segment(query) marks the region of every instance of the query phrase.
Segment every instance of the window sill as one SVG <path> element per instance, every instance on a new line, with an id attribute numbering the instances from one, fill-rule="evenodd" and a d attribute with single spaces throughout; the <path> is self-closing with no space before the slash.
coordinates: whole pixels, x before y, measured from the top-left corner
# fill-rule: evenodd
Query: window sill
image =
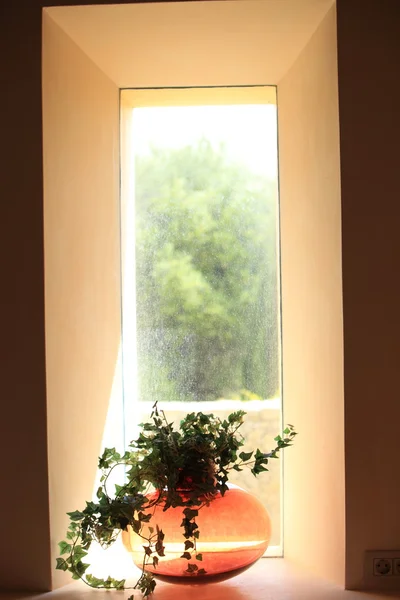
<path id="1" fill-rule="evenodd" d="M 175 585 L 159 582 L 153 600 L 186 600 L 190 594 L 191 600 L 221 600 L 221 596 L 234 600 L 247 600 L 259 598 L 261 600 L 382 600 L 389 597 L 399 597 L 398 592 L 393 594 L 376 592 L 345 591 L 336 585 L 309 574 L 295 566 L 288 560 L 278 558 L 276 559 L 262 559 L 246 572 L 230 580 L 220 583 L 195 586 Z M 123 600 L 127 597 L 127 593 L 98 590 L 92 590 L 80 582 L 75 582 L 55 591 L 43 594 L 15 593 L 0 593 L 0 600 Z M 141 596 L 139 592 L 134 592 L 135 600 L 140 600 Z"/>

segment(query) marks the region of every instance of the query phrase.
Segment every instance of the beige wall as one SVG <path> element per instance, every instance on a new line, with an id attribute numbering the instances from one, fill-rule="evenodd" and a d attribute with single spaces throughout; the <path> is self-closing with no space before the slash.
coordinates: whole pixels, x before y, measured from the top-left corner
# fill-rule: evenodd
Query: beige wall
<path id="1" fill-rule="evenodd" d="M 334 0 L 259 0 L 214 0 L 210 2 L 123 2 L 116 5 L 105 2 L 106 6 L 98 6 L 99 2 L 94 6 L 63 6 L 51 8 L 51 16 L 104 71 L 121 88 L 133 87 L 172 86 L 275 84 L 294 60 Z"/>
<path id="2" fill-rule="evenodd" d="M 0 250 L 1 287 L 0 304 L 1 386 L 0 453 L 2 460 L 0 482 L 1 541 L 0 546 L 0 589 L 48 589 L 50 585 L 49 507 L 47 477 L 45 355 L 44 324 L 44 266 L 43 262 L 41 106 L 41 11 L 35 3 L 27 3 L 24 7 L 6 2 L 1 4 L 0 33 L 0 66 L 2 91 L 0 99 L 1 140 L 0 181 Z M 27 539 L 34 541 L 29 548 Z"/>
<path id="3" fill-rule="evenodd" d="M 284 535 L 286 556 L 324 576 L 344 584 L 344 439 L 341 259 L 341 225 L 339 159 L 339 139 L 335 8 L 332 8 L 292 67 L 278 85 L 281 223 L 283 365 L 284 419 L 294 423 L 300 433 L 296 441 L 296 448 L 285 456 Z"/>
<path id="4" fill-rule="evenodd" d="M 348 588 L 356 588 L 362 584 L 362 562 L 364 549 L 400 549 L 400 479 L 399 475 L 400 439 L 398 428 L 400 421 L 399 375 L 400 349 L 400 213 L 399 142 L 400 138 L 399 83 L 397 75 L 400 63 L 400 6 L 398 0 L 382 0 L 378 2 L 355 0 L 348 2 L 341 0 L 338 4 L 338 47 L 342 201 L 343 207 L 343 288 L 346 451 L 346 563 Z"/>
<path id="5" fill-rule="evenodd" d="M 396 73 L 399 63 L 398 0 L 338 0 L 338 63 L 341 161 L 345 416 L 346 442 L 346 566 L 348 587 L 361 585 L 362 552 L 369 547 L 392 548 L 400 538 L 398 465 L 399 437 L 394 429 L 399 420 L 397 365 L 400 339 L 398 258 L 400 254 L 399 215 L 398 143 L 400 130 Z M 2 458 L 0 509 L 2 516 L 2 543 L 0 547 L 0 588 L 42 590 L 50 588 L 49 511 L 47 461 L 45 361 L 44 340 L 44 298 L 41 79 L 41 0 L 16 0 L 2 3 L 0 68 L 3 89 L 0 106 L 3 155 L 0 166 L 2 200 L 0 221 L 2 302 L 1 349 L 2 412 L 0 423 L 0 450 Z M 303 414 L 299 414 L 298 428 L 303 427 L 297 451 L 289 455 L 299 463 L 304 488 L 307 484 L 325 501 L 308 520 L 307 531 L 301 524 L 303 516 L 299 510 L 297 525 L 306 538 L 300 539 L 303 555 L 311 548 L 314 565 L 324 564 L 329 543 L 338 546 L 343 530 L 335 532 L 331 524 L 332 518 L 341 519 L 340 509 L 333 517 L 325 503 L 339 504 L 340 489 L 330 500 L 322 484 L 320 452 L 329 456 L 328 475 L 340 470 L 342 429 L 339 433 L 339 459 L 332 441 L 337 437 L 337 404 L 329 408 L 327 398 L 336 401 L 330 390 L 338 385 L 336 377 L 329 384 L 326 371 L 312 391 L 312 398 L 322 398 L 319 406 L 314 403 L 312 414 L 326 424 L 326 411 L 332 418 L 324 437 L 317 435 L 320 445 L 313 448 L 312 461 L 316 467 L 316 477 L 304 449 L 311 432 Z M 322 359 L 311 352 L 307 338 L 305 360 L 316 369 L 326 363 L 328 341 L 316 336 Z M 303 399 L 307 385 L 306 375 L 294 361 L 295 350 L 287 349 Z M 320 164 L 319 149 L 309 137 L 304 145 L 310 164 Z M 307 493 L 297 483 L 299 502 L 308 518 Z M 321 560 L 311 542 L 316 542 L 316 523 L 328 533 L 319 537 Z M 310 232 L 309 248 L 319 247 L 313 268 L 320 269 L 319 245 L 315 243 L 315 232 Z M 292 318 L 296 338 L 312 334 Z M 326 325 L 326 308 L 318 305 L 315 318 Z M 288 540 L 287 551 L 293 555 L 299 552 L 298 543 Z M 328 72 L 320 75 L 329 87 L 333 84 Z M 340 569 L 340 557 L 332 567 L 333 577 Z M 297 393 L 293 386 L 286 391 L 293 399 Z M 296 464 L 287 463 L 287 472 L 294 471 Z M 314 199 L 316 180 L 309 183 Z M 301 294 L 293 300 L 307 304 Z M 68 493 L 74 493 L 74 483 L 71 479 Z M 333 321 L 326 331 L 337 331 Z M 327 232 L 329 243 L 334 243 L 331 232 Z M 321 135 L 330 125 L 323 123 Z M 317 222 L 326 222 L 321 214 Z M 333 294 L 326 295 L 328 305 Z M 304 261 L 303 251 L 297 259 Z"/>
<path id="6" fill-rule="evenodd" d="M 119 168 L 118 158 L 119 90 L 82 52 L 44 12 L 43 26 L 44 212 L 46 356 L 50 516 L 52 564 L 58 554 L 57 542 L 64 538 L 68 520 L 65 512 L 84 506 L 85 500 L 90 498 L 115 369 L 120 338 L 119 223 L 118 192 Z M 65 573 L 54 571 L 54 585 L 70 579 Z"/>

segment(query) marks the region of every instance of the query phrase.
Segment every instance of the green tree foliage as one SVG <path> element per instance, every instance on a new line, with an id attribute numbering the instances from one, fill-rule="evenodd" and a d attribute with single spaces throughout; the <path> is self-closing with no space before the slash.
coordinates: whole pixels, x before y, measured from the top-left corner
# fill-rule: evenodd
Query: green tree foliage
<path id="1" fill-rule="evenodd" d="M 240 396 L 240 390 L 248 390 L 262 398 L 272 397 L 277 391 L 279 377 L 278 354 L 276 192 L 273 184 L 250 173 L 245 166 L 230 163 L 223 148 L 215 149 L 204 138 L 197 145 L 176 150 L 153 149 L 150 155 L 136 160 L 136 262 L 139 387 L 141 400 L 207 400 Z"/>

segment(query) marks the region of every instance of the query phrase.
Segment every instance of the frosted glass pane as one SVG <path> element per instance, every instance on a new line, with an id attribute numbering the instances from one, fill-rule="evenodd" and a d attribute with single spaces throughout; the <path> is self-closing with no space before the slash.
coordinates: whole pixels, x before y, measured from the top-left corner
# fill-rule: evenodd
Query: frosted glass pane
<path id="1" fill-rule="evenodd" d="M 136 261 L 136 325 L 139 399 L 147 401 L 208 401 L 218 399 L 266 399 L 279 396 L 279 342 L 277 244 L 276 110 L 273 106 L 246 106 L 142 108 L 134 110 Z"/>
<path id="2" fill-rule="evenodd" d="M 246 448 L 260 447 L 267 451 L 274 445 L 273 438 L 280 430 L 280 354 L 278 197 L 276 105 L 235 105 L 231 106 L 208 106 L 135 108 L 133 114 L 131 150 L 134 156 L 134 204 L 129 221 L 123 226 L 133 232 L 127 236 L 127 249 L 134 238 L 135 257 L 129 269 L 134 284 L 125 285 L 124 316 L 124 372 L 126 427 L 126 440 L 136 437 L 135 424 L 147 419 L 154 401 L 159 401 L 169 420 L 177 424 L 186 413 L 194 411 L 211 412 L 223 419 L 231 412 L 241 409 L 247 412 L 242 432 L 246 440 Z M 233 474 L 230 480 L 256 495 L 266 506 L 271 516 L 272 530 L 271 546 L 279 546 L 281 505 L 280 466 L 279 461 L 271 463 L 271 471 L 257 479 L 248 471 Z"/>

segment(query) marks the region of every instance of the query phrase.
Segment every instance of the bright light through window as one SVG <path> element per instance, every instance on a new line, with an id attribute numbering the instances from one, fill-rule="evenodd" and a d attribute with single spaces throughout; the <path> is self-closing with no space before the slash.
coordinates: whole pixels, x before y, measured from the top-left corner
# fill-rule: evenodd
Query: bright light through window
<path id="1" fill-rule="evenodd" d="M 232 411 L 241 409 L 247 412 L 244 435 L 251 447 L 268 448 L 280 426 L 280 353 L 277 122 L 275 103 L 134 107 L 126 124 L 127 149 L 122 176 L 126 192 L 123 210 L 123 353 L 126 441 L 136 436 L 135 426 L 149 415 L 153 402 L 158 401 L 170 419 L 179 421 L 185 413 L 193 411 L 211 412 L 224 418 Z M 280 554 L 280 467 L 274 465 L 269 475 L 255 479 L 250 472 L 238 474 L 236 483 L 256 494 L 267 506 L 274 524 L 271 554 Z"/>

